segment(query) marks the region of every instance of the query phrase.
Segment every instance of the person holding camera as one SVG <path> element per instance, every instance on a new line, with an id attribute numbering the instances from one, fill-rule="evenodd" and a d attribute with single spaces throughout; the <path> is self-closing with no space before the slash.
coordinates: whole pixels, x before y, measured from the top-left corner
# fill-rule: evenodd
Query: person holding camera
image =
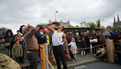
<path id="1" fill-rule="evenodd" d="M 60 25 L 60 22 L 53 22 L 51 23 L 50 23 L 46 25 L 52 32 L 52 37 L 53 51 L 56 61 L 57 67 L 57 69 L 61 69 L 61 62 L 62 60 L 63 68 L 63 69 L 67 69 L 66 57 L 65 57 L 63 45 L 63 40 L 66 46 L 66 53 L 69 53 L 68 49 L 68 45 L 66 40 L 66 36 L 64 32 L 63 34 L 63 29 L 64 27 Z M 57 26 L 57 30 L 56 30 L 52 27 L 49 25 L 56 25 Z"/>

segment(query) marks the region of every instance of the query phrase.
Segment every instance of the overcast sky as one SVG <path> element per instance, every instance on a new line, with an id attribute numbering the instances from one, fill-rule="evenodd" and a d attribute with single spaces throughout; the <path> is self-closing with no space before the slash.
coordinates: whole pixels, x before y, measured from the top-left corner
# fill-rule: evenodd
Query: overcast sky
<path id="1" fill-rule="evenodd" d="M 67 21 L 69 20 L 70 21 L 72 25 L 76 25 L 83 21 L 90 22 L 88 21 L 96 22 L 96 20 L 100 18 L 101 20 L 101 25 L 105 26 L 109 26 L 110 24 L 112 27 L 113 21 L 113 16 L 117 16 L 118 13 L 121 19 L 121 0 L 0 0 L 0 24 L 1 26 L 5 26 L 7 24 L 16 24 L 16 23 L 20 25 L 23 24 L 30 24 L 35 25 L 41 23 L 48 23 L 49 20 L 55 20 L 55 11 L 58 11 L 58 13 L 56 13 L 57 17 L 57 20 L 60 21 L 60 20 Z"/>

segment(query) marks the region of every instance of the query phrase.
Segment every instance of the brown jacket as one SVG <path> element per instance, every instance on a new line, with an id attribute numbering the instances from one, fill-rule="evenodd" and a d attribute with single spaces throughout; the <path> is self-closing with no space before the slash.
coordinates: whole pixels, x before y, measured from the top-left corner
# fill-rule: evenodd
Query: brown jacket
<path id="1" fill-rule="evenodd" d="M 20 44 L 18 45 L 14 44 L 14 45 L 12 49 L 12 56 L 17 57 L 21 57 L 23 54 L 23 50 L 21 45 Z"/>
<path id="2" fill-rule="evenodd" d="M 29 50 L 39 50 L 39 46 L 37 40 L 36 36 L 35 38 L 36 28 L 31 28 L 31 30 L 27 32 L 24 36 L 25 45 L 28 51 Z"/>

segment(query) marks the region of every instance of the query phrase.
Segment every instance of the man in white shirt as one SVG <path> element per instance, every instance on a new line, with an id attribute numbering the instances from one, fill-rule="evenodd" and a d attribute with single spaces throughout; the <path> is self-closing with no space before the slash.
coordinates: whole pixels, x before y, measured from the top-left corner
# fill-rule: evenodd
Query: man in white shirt
<path id="1" fill-rule="evenodd" d="M 53 51 L 56 61 L 57 67 L 59 69 L 61 69 L 61 62 L 62 60 L 63 68 L 63 69 L 67 69 L 67 65 L 65 56 L 63 46 L 63 40 L 66 46 L 66 53 L 69 53 L 68 49 L 68 45 L 66 40 L 66 36 L 63 32 L 62 29 L 63 31 L 63 26 L 60 25 L 60 22 L 53 22 L 51 23 L 50 23 L 46 25 L 53 33 L 52 32 L 52 37 Z M 57 26 L 57 30 L 56 31 L 53 27 L 49 26 L 53 24 Z"/>

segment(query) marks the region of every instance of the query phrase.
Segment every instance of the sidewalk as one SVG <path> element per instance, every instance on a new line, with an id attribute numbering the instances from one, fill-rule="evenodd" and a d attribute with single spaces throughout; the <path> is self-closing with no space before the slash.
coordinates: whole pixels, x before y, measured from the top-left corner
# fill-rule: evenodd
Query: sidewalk
<path id="1" fill-rule="evenodd" d="M 68 61 L 67 62 L 68 69 L 69 68 L 79 65 L 84 64 L 91 62 L 99 60 L 97 59 L 91 54 L 89 54 L 85 56 L 80 56 L 82 55 L 78 54 L 76 59 L 77 61 L 74 60 Z M 40 62 L 38 65 L 38 69 L 40 69 Z M 55 65 L 53 65 L 55 69 L 57 69 L 57 66 Z M 63 69 L 63 66 L 62 67 Z M 50 69 L 51 69 L 51 68 L 50 67 Z"/>
<path id="2" fill-rule="evenodd" d="M 95 61 L 99 60 L 97 59 L 92 55 L 90 54 L 85 56 L 81 56 L 79 53 L 77 56 L 77 60 L 76 58 L 77 61 L 71 60 L 73 61 L 67 61 L 67 64 L 68 68 L 73 67 L 77 65 L 83 64 Z M 55 69 L 57 69 L 57 67 L 58 66 L 54 65 Z M 50 67 L 50 69 L 51 69 L 51 68 Z"/>

